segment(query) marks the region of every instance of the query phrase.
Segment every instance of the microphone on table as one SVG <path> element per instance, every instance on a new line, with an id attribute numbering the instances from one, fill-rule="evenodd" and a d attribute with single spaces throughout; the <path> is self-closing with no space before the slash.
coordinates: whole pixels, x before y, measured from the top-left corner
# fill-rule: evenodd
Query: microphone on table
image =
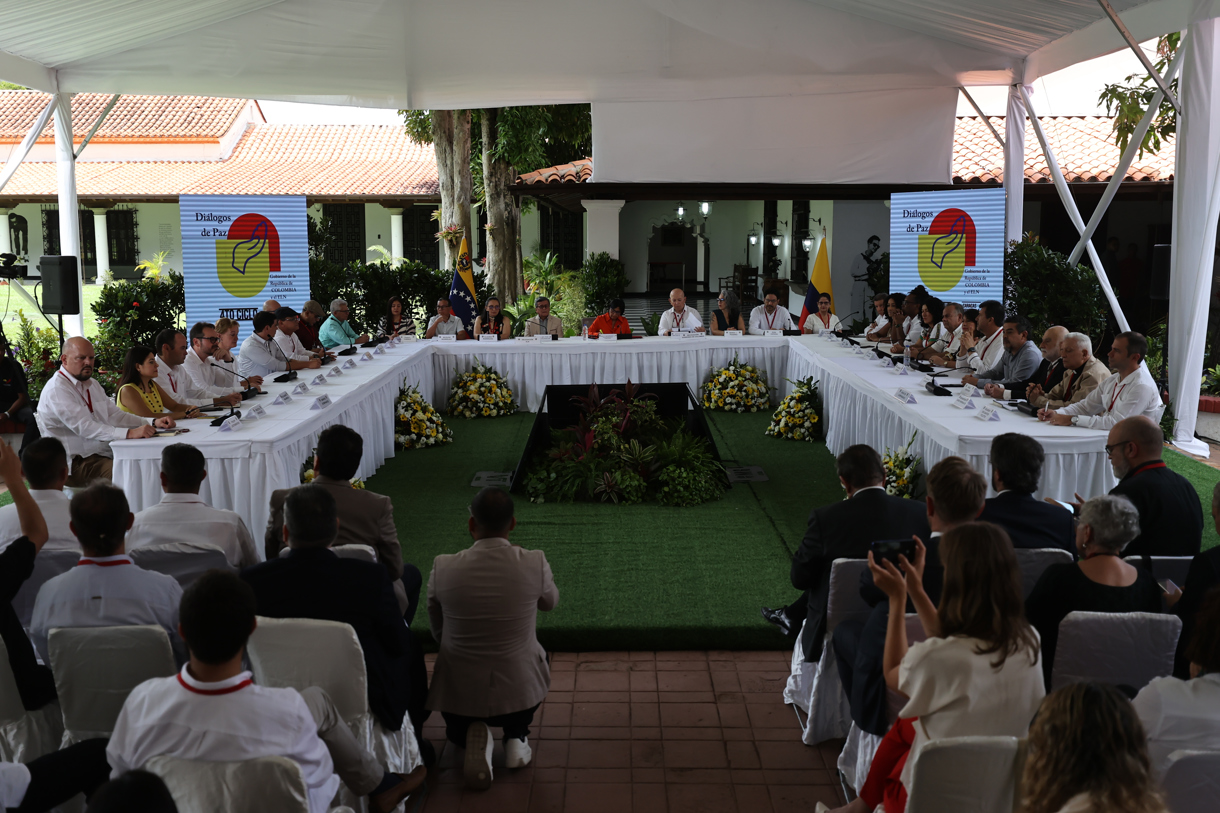
<path id="1" fill-rule="evenodd" d="M 944 386 L 936 382 L 936 377 L 945 374 L 949 371 L 940 371 L 938 372 L 932 372 L 929 377 L 930 381 L 926 382 L 925 387 L 929 393 L 939 396 L 950 396 L 952 393 Z"/>
<path id="2" fill-rule="evenodd" d="M 224 371 L 236 377 L 244 382 L 246 388 L 242 393 L 242 400 L 247 400 L 256 396 L 259 394 L 247 378 L 225 367 L 214 362 L 210 362 L 211 366 Z"/>

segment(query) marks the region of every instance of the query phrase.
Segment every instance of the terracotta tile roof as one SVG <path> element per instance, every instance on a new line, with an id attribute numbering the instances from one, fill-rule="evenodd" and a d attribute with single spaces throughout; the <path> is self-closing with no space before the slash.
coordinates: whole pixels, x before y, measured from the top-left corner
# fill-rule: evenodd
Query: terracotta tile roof
<path id="1" fill-rule="evenodd" d="M 94 137 L 95 142 L 152 141 L 216 141 L 228 131 L 248 100 L 227 98 L 190 96 L 153 96 L 134 95 L 121 97 Z M 51 96 L 35 91 L 2 91 L 0 95 L 0 143 L 21 141 L 49 101 Z M 95 122 L 110 98 L 110 94 L 83 93 L 74 95 L 72 102 L 74 140 L 79 143 Z M 53 139 L 54 127 L 52 119 L 39 140 L 46 141 Z"/>
<path id="2" fill-rule="evenodd" d="M 545 184 L 578 183 L 587 182 L 592 176 L 592 158 L 585 158 L 569 163 L 546 168 L 520 175 L 517 180 L 517 184 Z"/>
<path id="3" fill-rule="evenodd" d="M 294 125 L 254 125 L 247 130 L 229 158 L 220 162 L 81 162 L 77 164 L 78 193 L 82 198 L 133 197 L 173 197 L 184 194 L 291 194 L 318 197 L 373 197 L 436 196 L 439 188 L 433 147 L 413 144 L 401 126 Z M 56 165 L 52 162 L 26 162 L 22 164 L 0 194 L 3 198 L 52 197 L 56 196 Z"/>

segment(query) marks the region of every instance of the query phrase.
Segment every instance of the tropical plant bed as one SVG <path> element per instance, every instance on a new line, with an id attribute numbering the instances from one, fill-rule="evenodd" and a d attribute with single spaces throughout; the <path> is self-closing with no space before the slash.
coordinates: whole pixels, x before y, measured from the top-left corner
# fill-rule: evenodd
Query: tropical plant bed
<path id="1" fill-rule="evenodd" d="M 670 506 L 691 506 L 718 499 L 730 485 L 699 403 L 685 384 L 635 385 L 629 382 L 624 385 L 548 385 L 513 479 L 513 491 L 525 494 L 532 502 L 608 502 L 618 504 L 654 502 Z"/>

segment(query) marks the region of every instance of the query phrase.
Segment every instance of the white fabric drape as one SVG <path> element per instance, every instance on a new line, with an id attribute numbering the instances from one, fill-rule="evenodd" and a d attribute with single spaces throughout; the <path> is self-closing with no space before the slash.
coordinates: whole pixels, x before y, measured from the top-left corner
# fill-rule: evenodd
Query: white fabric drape
<path id="1" fill-rule="evenodd" d="M 1023 98 L 1015 85 L 1009 88 L 1005 123 L 1004 160 L 1004 187 L 1006 192 L 1005 227 L 1005 241 L 1021 241 L 1024 212 L 1025 154 L 1026 119 L 1027 112 Z"/>

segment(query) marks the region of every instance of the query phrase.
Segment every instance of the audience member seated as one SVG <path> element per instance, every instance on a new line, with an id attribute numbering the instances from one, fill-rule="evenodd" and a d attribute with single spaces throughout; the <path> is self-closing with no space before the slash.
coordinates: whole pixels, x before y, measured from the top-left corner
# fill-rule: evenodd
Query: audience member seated
<path id="1" fill-rule="evenodd" d="M 988 499 L 979 520 L 997 524 L 1006 530 L 1016 549 L 1059 548 L 1075 554 L 1073 513 L 1058 505 L 1038 500 L 1032 495 L 1038 489 L 1045 456 L 1041 444 L 1030 436 L 1018 433 L 1006 433 L 994 437 L 990 448 L 991 484 L 997 496 Z"/>
<path id="2" fill-rule="evenodd" d="M 24 453 L 25 448 L 39 437 L 38 426 L 35 419 L 33 404 L 29 396 L 27 377 L 21 363 L 13 355 L 11 346 L 6 336 L 0 331 L 0 408 L 6 418 L 24 425 L 24 435 L 18 454 Z"/>
<path id="3" fill-rule="evenodd" d="M 46 523 L 49 537 L 44 547 L 48 550 L 80 550 L 79 544 L 70 527 L 69 503 L 70 499 L 64 488 L 68 480 L 68 462 L 63 444 L 54 438 L 39 438 L 27 447 L 21 461 L 21 467 L 29 486 L 29 493 L 38 507 Z M 22 536 L 20 517 L 15 503 L 0 508 L 0 551 Z"/>
<path id="4" fill-rule="evenodd" d="M 562 337 L 564 333 L 562 320 L 557 316 L 551 315 L 551 303 L 548 297 L 542 296 L 535 299 L 535 317 L 527 320 L 525 327 L 525 336 L 532 336 L 546 334 Z M 623 332 L 611 329 L 606 331 L 614 333 Z M 594 335 L 592 328 L 590 326 L 589 335 Z M 619 316 L 621 317 L 622 310 L 620 307 Z M 629 327 L 625 332 L 630 332 Z M 613 310 L 613 303 L 610 309 Z"/>
<path id="5" fill-rule="evenodd" d="M 1202 510 L 1198 494 L 1186 478 L 1167 467 L 1162 458 L 1164 448 L 1163 433 L 1159 425 L 1142 415 L 1117 423 L 1110 431 L 1106 447 L 1114 473 L 1120 481 L 1109 493 L 1129 498 L 1139 512 L 1139 534 L 1123 552 L 1127 555 L 1160 556 L 1194 556 L 1200 552 L 1203 526 Z"/>
<path id="6" fill-rule="evenodd" d="M 820 658 L 825 635 L 830 573 L 835 558 L 866 559 L 870 542 L 909 538 L 915 534 L 927 539 L 929 533 L 926 504 L 889 495 L 884 490 L 885 472 L 880 454 L 865 444 L 850 446 L 836 460 L 837 476 L 847 495 L 847 499 L 813 510 L 810 515 L 805 535 L 792 561 L 790 576 L 793 587 L 804 592 L 795 602 L 782 609 L 762 608 L 763 617 L 792 638 L 800 634 L 805 661 L 816 661 Z M 800 633 L 802 621 L 805 625 L 804 633 Z"/>
<path id="7" fill-rule="evenodd" d="M 254 685 L 250 671 L 243 671 L 243 657 L 248 639 L 256 626 L 255 597 L 251 588 L 235 575 L 213 569 L 189 586 L 181 601 L 181 632 L 190 654 L 188 663 L 173 677 L 150 679 L 135 688 L 122 707 L 106 752 L 114 779 L 141 767 L 152 757 L 166 755 L 190 760 L 235 762 L 266 756 L 284 756 L 299 764 L 308 789 L 311 813 L 326 813 L 341 781 L 356 794 L 370 796 L 370 810 L 389 813 L 423 782 L 426 770 L 421 766 L 408 777 L 386 773 L 371 755 L 359 744 L 327 694 L 314 686 L 300 692 L 290 688 L 272 688 Z"/>
<path id="8" fill-rule="evenodd" d="M 888 297 L 884 292 L 873 295 L 873 304 L 875 312 L 874 318 L 866 327 L 864 331 L 865 338 L 870 341 L 876 341 L 884 336 L 889 324 L 889 319 L 887 306 Z"/>
<path id="9" fill-rule="evenodd" d="M 861 596 L 874 608 L 867 620 L 847 620 L 835 628 L 832 639 L 842 686 L 849 699 L 852 719 L 862 731 L 880 736 L 887 732 L 891 724 L 888 715 L 885 674 L 883 666 L 888 618 L 886 595 L 874 585 L 871 572 L 862 575 Z M 961 457 L 948 457 L 934 466 L 925 478 L 927 494 L 926 511 L 931 533 L 923 542 L 926 552 L 922 584 L 932 603 L 940 602 L 942 573 L 939 551 L 939 536 L 959 525 L 975 520 L 983 509 L 986 490 L 985 480 Z"/>
<path id="10" fill-rule="evenodd" d="M 1147 341 L 1141 334 L 1130 331 L 1116 335 L 1108 356 L 1111 368 L 1116 370 L 1085 398 L 1058 409 L 1043 407 L 1038 416 L 1042 420 L 1061 426 L 1077 426 L 1096 429 L 1108 429 L 1125 418 L 1141 415 L 1158 424 L 1164 408 L 1157 386 L 1143 361 L 1147 354 Z"/>
<path id="11" fill-rule="evenodd" d="M 934 365 L 944 367 L 953 367 L 957 364 L 955 358 L 960 347 L 963 330 L 964 310 L 960 303 L 951 302 L 945 303 L 941 311 L 941 325 L 943 329 L 938 339 L 934 340 L 920 353 L 920 357 L 930 360 Z"/>
<path id="12" fill-rule="evenodd" d="M 1030 387 L 1038 386 L 1038 392 L 1048 392 L 1055 388 L 1063 379 L 1065 371 L 1062 349 L 1063 341 L 1068 334 L 1066 327 L 1056 325 L 1049 328 L 1044 332 L 1040 346 L 1043 361 L 1035 372 L 1022 386 L 1013 389 L 1012 397 L 1029 400 Z"/>
<path id="13" fill-rule="evenodd" d="M 1188 681 L 1171 676 L 1155 678 L 1138 693 L 1133 705 L 1147 733 L 1153 769 L 1158 777 L 1162 777 L 1167 767 L 1169 754 L 1178 750 L 1201 750 L 1220 751 L 1220 592 L 1212 591 L 1203 602 L 1185 653 L 1190 665 Z"/>
<path id="14" fill-rule="evenodd" d="M 175 423 L 172 417 L 164 416 L 150 420 L 121 411 L 94 378 L 95 356 L 93 345 L 82 337 L 72 337 L 65 342 L 60 357 L 61 367 L 47 382 L 41 393 L 37 418 L 42 435 L 59 439 L 70 457 L 69 487 L 82 487 L 97 479 L 110 479 L 113 465 L 113 456 L 109 442 L 120 439 L 153 437 L 156 428 L 173 428 Z"/>
<path id="15" fill-rule="evenodd" d="M 1002 304 L 994 300 L 987 300 L 980 304 L 975 322 L 971 323 L 972 330 L 963 332 L 956 360 L 956 367 L 962 369 L 969 368 L 976 376 L 993 369 L 1001 364 L 1005 348 L 1002 342 L 1002 328 L 1005 322 L 1005 312 Z"/>
<path id="16" fill-rule="evenodd" d="M 109 483 L 100 482 L 76 493 L 70 504 L 71 528 L 79 540 L 83 554 L 78 565 L 44 583 L 36 597 L 31 620 L 30 637 L 43 661 L 48 662 L 47 637 L 53 628 L 143 625 L 159 625 L 165 629 L 176 651 L 181 654 L 177 635 L 179 602 L 183 591 L 174 577 L 138 568 L 125 553 L 124 540 L 133 520 L 124 491 Z"/>
<path id="17" fill-rule="evenodd" d="M 506 768 L 525 767 L 532 757 L 528 737 L 534 714 L 549 691 L 550 677 L 547 655 L 535 637 L 537 610 L 549 611 L 557 605 L 559 595 L 545 553 L 511 544 L 507 538 L 516 525 L 512 498 L 502 489 L 484 488 L 472 500 L 468 527 L 475 544 L 461 552 L 436 556 L 428 585 L 428 615 L 432 633 L 439 646 L 427 708 L 443 713 L 448 741 L 465 750 L 464 775 L 467 786 L 482 790 L 491 784 L 493 742 L 488 726 L 503 727 Z"/>
<path id="18" fill-rule="evenodd" d="M 625 305 L 622 299 L 616 298 L 610 301 L 607 311 L 597 317 L 589 327 L 589 336 L 598 336 L 603 333 L 612 333 L 629 336 L 633 333 L 625 314 Z"/>
<path id="19" fill-rule="evenodd" d="M 454 335 L 459 340 L 465 340 L 470 338 L 461 319 L 453 314 L 451 302 L 448 298 L 439 298 L 436 305 L 437 315 L 431 318 L 427 327 L 424 338 L 431 339 L 441 335 Z"/>
<path id="20" fill-rule="evenodd" d="M 159 503 L 137 513 L 126 538 L 126 550 L 175 542 L 187 542 L 211 545 L 222 550 L 229 563 L 236 568 L 248 567 L 262 561 L 261 552 L 244 521 L 236 512 L 212 507 L 199 497 L 201 486 L 207 475 L 204 455 L 197 447 L 183 443 L 174 443 L 162 450 L 160 479 L 163 495 Z"/>
<path id="21" fill-rule="evenodd" d="M 1185 649 L 1193 634 L 1198 611 L 1207 595 L 1220 584 L 1220 546 L 1196 554 L 1191 563 L 1183 586 L 1174 585 L 1165 596 L 1171 612 L 1180 617 L 1183 623 L 1175 660 L 1174 676 L 1185 679 L 1189 676 L 1189 661 L 1185 656 Z M 1213 489 L 1211 501 L 1211 515 L 1214 526 L 1220 531 L 1220 482 Z"/>
<path id="22" fill-rule="evenodd" d="M 868 556 L 873 580 L 888 596 L 888 629 L 885 645 L 884 670 L 886 685 L 908 699 L 878 748 L 858 798 L 839 810 L 866 813 L 883 803 L 887 813 L 902 813 L 919 753 L 927 743 L 950 737 L 975 736 L 1024 736 L 1044 694 L 1039 667 L 1039 638 L 1022 616 L 1020 575 L 1011 542 L 1001 527 L 976 521 L 956 527 L 941 537 L 940 553 L 944 567 L 944 587 L 937 607 L 922 585 L 926 550 L 918 544 L 912 562 L 900 555 L 901 572 L 892 561 Z M 908 647 L 905 615 L 909 596 L 928 638 Z"/>
<path id="23" fill-rule="evenodd" d="M 1002 338 L 1004 352 L 1000 360 L 990 368 L 980 371 L 977 376 L 968 374 L 962 378 L 963 382 L 978 386 L 988 395 L 994 398 L 1009 399 L 1015 397 L 1013 391 L 1019 389 L 1023 392 L 1026 386 L 1025 382 L 1037 373 L 1043 361 L 1042 355 L 1030 339 L 1032 327 L 1026 317 L 1011 315 L 1004 320 Z"/>
<path id="24" fill-rule="evenodd" d="M 1064 337 L 1061 347 L 1062 376 L 1059 382 L 1048 388 L 1036 381 L 1027 388 L 1026 397 L 1030 404 L 1036 407 L 1054 410 L 1082 401 L 1099 386 L 1110 374 L 1104 363 L 1092 356 L 1092 341 L 1085 333 L 1071 332 Z"/>
<path id="25" fill-rule="evenodd" d="M 817 310 L 807 317 L 802 327 L 802 332 L 808 334 L 816 334 L 823 330 L 838 331 L 843 329 L 839 318 L 831 312 L 832 299 L 828 293 L 820 292 L 817 302 Z"/>
<path id="26" fill-rule="evenodd" d="M 1020 785 L 1023 800 L 1022 813 L 1167 813 L 1150 767 L 1145 733 L 1130 700 L 1115 686 L 1095 683 L 1075 683 L 1046 696 L 1030 726 L 1027 749 Z"/>
<path id="27" fill-rule="evenodd" d="M 276 329 L 273 339 L 285 358 L 300 361 L 307 361 L 317 358 L 324 360 L 328 358 L 333 360 L 334 356 L 327 354 L 321 350 L 315 351 L 311 348 L 307 348 L 296 336 L 300 323 L 300 316 L 294 309 L 285 307 L 275 311 Z"/>
<path id="28" fill-rule="evenodd" d="M 323 349 L 318 337 L 318 330 L 322 321 L 326 314 L 321 304 L 313 299 L 303 303 L 300 313 L 300 321 L 296 335 L 301 344 L 308 350 L 314 351 Z"/>
<path id="29" fill-rule="evenodd" d="M 312 484 L 289 489 L 283 502 L 281 538 L 289 545 L 288 554 L 243 571 L 242 578 L 253 587 L 260 615 L 275 618 L 311 618 L 351 624 L 360 641 L 365 660 L 369 708 L 386 731 L 401 730 L 405 714 L 410 713 L 409 724 L 423 746 L 422 726 L 427 714 L 423 706 L 427 691 L 427 674 L 422 655 L 406 625 L 385 569 L 374 563 L 339 557 L 329 549 L 341 527 L 333 493 L 322 485 Z"/>
<path id="30" fill-rule="evenodd" d="M 274 335 L 276 328 L 276 319 L 273 313 L 261 312 L 255 315 L 252 325 L 252 334 L 243 341 L 238 358 L 237 369 L 238 374 L 245 377 L 254 377 L 269 378 L 286 371 L 306 369 L 318 369 L 321 365 L 321 359 L 300 360 L 288 358 L 274 341 Z"/>
<path id="31" fill-rule="evenodd" d="M 223 338 L 212 323 L 198 322 L 190 330 L 189 339 L 191 347 L 182 365 L 190 379 L 192 386 L 207 396 L 214 398 L 236 394 L 240 401 L 240 390 L 247 389 L 247 381 L 236 374 L 233 364 L 222 359 L 220 346 Z M 254 376 L 248 381 L 249 386 L 256 387 L 262 383 L 261 377 Z M 233 336 L 235 347 L 236 333 L 234 329 Z"/>
<path id="32" fill-rule="evenodd" d="M 12 603 L 22 585 L 32 576 L 36 556 L 48 540 L 47 526 L 37 504 L 27 490 L 21 476 L 21 462 L 13 448 L 0 439 L 0 475 L 8 486 L 19 521 L 21 536 L 0 552 L 0 637 L 4 642 L 22 704 L 26 710 L 34 711 L 55 700 L 57 696 L 54 680 L 48 667 L 40 664 Z"/>
<path id="33" fill-rule="evenodd" d="M 386 313 L 382 319 L 378 329 L 378 336 L 387 338 L 398 337 L 414 337 L 416 333 L 416 326 L 413 318 L 407 312 L 400 296 L 394 295 L 388 300 Z"/>
<path id="34" fill-rule="evenodd" d="M 658 324 L 658 333 L 662 336 L 667 336 L 674 332 L 704 332 L 701 316 L 693 309 L 686 307 L 686 297 L 683 290 L 679 288 L 675 288 L 670 292 L 669 301 L 672 306 L 663 313 Z"/>
<path id="35" fill-rule="evenodd" d="M 86 813 L 128 813 L 133 810 L 142 813 L 178 813 L 178 809 L 171 793 L 163 780 L 157 775 L 145 770 L 138 769 L 130 771 L 102 785 L 91 798 Z M 110 772 L 110 766 L 105 761 L 105 741 L 102 739 L 102 756 L 106 777 Z"/>
<path id="36" fill-rule="evenodd" d="M 416 565 L 403 563 L 401 546 L 395 526 L 391 498 L 365 489 L 353 489 L 351 482 L 359 467 L 363 451 L 363 438 L 353 430 L 341 424 L 327 428 L 320 434 L 314 460 L 315 484 L 330 492 L 338 507 L 339 527 L 336 545 L 359 544 L 374 547 L 379 562 L 388 572 L 402 613 L 410 625 L 418 606 L 422 577 Z M 270 517 L 264 538 L 266 561 L 274 560 L 285 543 L 283 537 L 284 518 L 282 512 L 284 501 L 290 489 L 273 491 L 270 502 Z"/>
<path id="37" fill-rule="evenodd" d="M 357 335 L 349 320 L 350 310 L 348 303 L 341 299 L 335 299 L 330 305 L 331 314 L 322 325 L 318 331 L 319 341 L 326 350 L 345 345 L 358 345 L 369 341 L 368 333 Z"/>
<path id="38" fill-rule="evenodd" d="M 1161 613 L 1161 591 L 1149 572 L 1126 563 L 1121 557 L 1123 549 L 1137 535 L 1140 516 L 1128 499 L 1105 494 L 1083 504 L 1076 530 L 1078 562 L 1053 564 L 1044 571 L 1026 601 L 1026 616 L 1041 635 L 1046 685 L 1050 685 L 1060 623 L 1069 613 L 1076 611 L 1116 613 L 1139 612 Z"/>
<path id="39" fill-rule="evenodd" d="M 487 297 L 484 310 L 475 320 L 473 332 L 476 337 L 483 335 L 495 335 L 502 340 L 512 338 L 512 328 L 511 319 L 503 313 L 500 299 L 496 296 Z"/>
<path id="40" fill-rule="evenodd" d="M 105 753 L 107 741 L 104 737 L 81 741 L 60 750 L 50 752 L 27 763 L 0 762 L 0 809 L 21 813 L 40 813 L 54 809 L 80 794 L 92 797 L 97 789 L 107 781 L 110 770 Z M 127 808 L 142 813 L 157 813 L 146 808 Z"/>
<path id="41" fill-rule="evenodd" d="M 125 356 L 123 370 L 116 395 L 116 404 L 121 411 L 141 417 L 150 418 L 166 415 L 176 420 L 200 416 L 200 407 L 179 402 L 170 396 L 156 381 L 161 369 L 151 348 L 141 345 L 135 345 L 128 350 Z"/>
<path id="42" fill-rule="evenodd" d="M 712 313 L 713 318 L 709 330 L 714 335 L 723 335 L 728 330 L 739 330 L 745 335 L 746 327 L 741 311 L 740 301 L 736 293 L 730 290 L 723 290 L 717 300 L 717 308 Z"/>
<path id="43" fill-rule="evenodd" d="M 752 310 L 748 322 L 748 332 L 752 335 L 762 335 L 768 330 L 787 330 L 796 329 L 796 323 L 788 309 L 778 304 L 778 295 L 775 290 L 770 288 L 764 291 L 763 303 Z"/>
<path id="44" fill-rule="evenodd" d="M 213 395 L 206 389 L 197 385 L 184 365 L 189 354 L 186 335 L 181 331 L 174 329 L 163 329 L 155 338 L 156 360 L 159 371 L 156 377 L 162 384 L 168 386 L 167 392 L 173 400 L 189 406 L 236 405 L 241 402 L 241 393 L 237 392 L 236 379 L 231 379 L 229 387 L 224 393 Z"/>

